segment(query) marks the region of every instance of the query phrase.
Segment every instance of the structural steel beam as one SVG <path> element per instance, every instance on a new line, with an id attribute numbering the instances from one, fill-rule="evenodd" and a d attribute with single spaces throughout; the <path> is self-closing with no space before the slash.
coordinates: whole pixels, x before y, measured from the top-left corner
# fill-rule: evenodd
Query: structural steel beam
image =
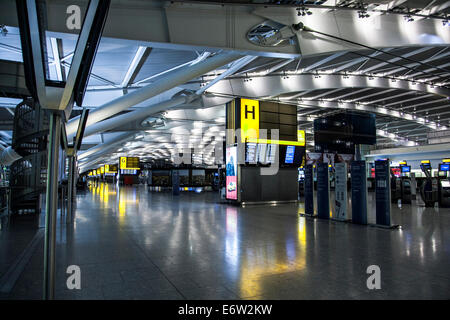
<path id="1" fill-rule="evenodd" d="M 241 57 L 240 55 L 231 53 L 219 54 L 192 66 L 188 66 L 172 72 L 153 83 L 132 92 L 111 101 L 93 110 L 89 115 L 87 123 L 86 134 L 89 130 L 89 126 L 95 123 L 110 117 L 128 108 L 176 86 L 184 83 L 203 74 L 233 61 Z M 69 137 L 74 135 L 80 117 L 76 117 L 69 121 L 66 129 Z"/>
<path id="2" fill-rule="evenodd" d="M 244 82 L 245 78 L 232 78 L 220 81 L 211 88 L 209 92 L 217 94 L 227 94 L 257 98 L 267 96 L 277 96 L 296 91 L 302 91 L 320 89 L 353 88 L 376 88 L 406 90 L 411 93 L 416 92 L 423 92 L 446 97 L 450 96 L 450 89 L 443 88 L 422 83 L 398 79 L 392 79 L 359 75 L 354 75 L 348 76 L 329 74 L 321 74 L 320 76 L 312 74 L 290 74 L 288 79 L 283 79 L 283 75 L 276 75 L 261 77 L 249 75 L 252 81 Z"/>
<path id="3" fill-rule="evenodd" d="M 238 50 L 246 54 L 286 58 L 297 58 L 301 55 L 312 55 L 349 49 L 347 45 L 319 37 L 313 37 L 299 33 L 297 38 L 301 49 L 296 45 L 281 47 L 260 47 L 248 41 L 246 35 L 249 30 L 268 19 L 289 26 L 302 21 L 311 28 L 375 47 L 394 47 L 412 45 L 425 45 L 429 43 L 429 39 L 420 35 L 429 34 L 437 35 L 434 41 L 438 44 L 450 43 L 450 36 L 440 19 L 426 19 L 414 22 L 414 28 L 400 15 L 394 14 L 374 16 L 368 19 L 359 19 L 357 11 L 344 8 L 331 12 L 326 8 L 312 8 L 313 16 L 298 17 L 295 7 L 274 6 L 269 8 L 254 5 L 255 10 L 249 10 L 248 6 L 189 3 L 178 3 L 146 1 L 138 1 L 131 6 L 125 2 L 118 2 L 110 8 L 109 22 L 104 31 L 104 37 L 133 40 L 137 43 L 150 47 L 206 50 L 211 49 L 217 50 L 224 49 Z M 67 33 L 66 20 L 59 18 L 66 16 L 66 5 L 53 1 L 48 3 L 49 27 L 51 32 Z M 17 26 L 17 19 L 8 13 L 14 5 L 14 0 L 3 0 L 0 12 L 0 21 L 6 25 Z"/>

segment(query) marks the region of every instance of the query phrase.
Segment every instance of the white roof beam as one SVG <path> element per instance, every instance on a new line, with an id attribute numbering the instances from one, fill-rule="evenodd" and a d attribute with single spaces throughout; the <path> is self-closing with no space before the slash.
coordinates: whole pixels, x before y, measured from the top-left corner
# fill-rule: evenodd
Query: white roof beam
<path id="1" fill-rule="evenodd" d="M 377 51 L 371 54 L 367 57 L 363 57 L 354 59 L 351 61 L 337 68 L 333 69 L 333 72 L 339 72 L 343 70 L 347 69 L 359 63 L 369 60 L 371 58 L 368 57 L 374 57 L 375 57 L 383 53 L 381 52 Z M 392 50 L 392 48 L 388 48 L 384 49 L 384 52 L 388 52 Z"/>
<path id="2" fill-rule="evenodd" d="M 367 73 L 380 68 L 391 63 L 395 63 L 395 62 L 403 60 L 402 58 L 398 57 L 387 60 L 386 62 L 382 62 L 370 67 L 363 70 L 360 70 L 361 73 Z M 402 57 L 406 58 L 425 52 L 433 48 L 434 47 L 425 47 L 418 49 L 402 55 Z"/>
<path id="3" fill-rule="evenodd" d="M 121 87 L 125 88 L 129 86 L 131 81 L 132 76 L 136 71 L 146 51 L 147 47 L 143 46 L 139 46 L 132 60 L 122 81 L 121 86 Z"/>
<path id="4" fill-rule="evenodd" d="M 440 98 L 442 99 L 437 99 L 432 101 L 416 104 L 404 107 L 401 109 L 407 109 L 430 104 L 437 103 L 443 101 L 448 101 L 448 98 Z"/>
<path id="5" fill-rule="evenodd" d="M 320 67 L 320 66 L 329 62 L 347 53 L 347 51 L 341 51 L 318 61 L 307 67 L 302 70 L 302 72 L 308 72 L 315 69 L 316 68 Z"/>
<path id="6" fill-rule="evenodd" d="M 383 105 L 385 106 L 389 106 L 399 104 L 404 104 L 402 103 L 413 101 L 422 99 L 430 97 L 431 97 L 435 96 L 431 94 L 427 94 L 425 95 L 419 95 L 415 97 L 404 100 L 397 102 L 390 103 L 388 104 Z"/>

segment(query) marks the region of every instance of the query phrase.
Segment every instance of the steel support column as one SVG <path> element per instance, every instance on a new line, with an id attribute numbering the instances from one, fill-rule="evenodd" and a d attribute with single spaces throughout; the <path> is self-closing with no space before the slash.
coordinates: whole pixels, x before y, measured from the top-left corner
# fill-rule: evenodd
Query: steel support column
<path id="1" fill-rule="evenodd" d="M 57 211 L 58 189 L 58 164 L 61 128 L 61 115 L 55 112 L 51 114 L 50 119 L 48 150 L 47 181 L 46 196 L 45 229 L 44 256 L 44 282 L 43 299 L 48 300 L 54 300 L 55 282 L 55 262 L 56 240 L 56 223 Z"/>
<path id="2" fill-rule="evenodd" d="M 75 156 L 73 155 L 68 157 L 69 161 L 69 165 L 68 184 L 68 199 L 67 197 L 68 204 L 67 209 L 66 223 L 70 223 L 72 220 L 73 201 L 74 197 L 75 179 Z"/>

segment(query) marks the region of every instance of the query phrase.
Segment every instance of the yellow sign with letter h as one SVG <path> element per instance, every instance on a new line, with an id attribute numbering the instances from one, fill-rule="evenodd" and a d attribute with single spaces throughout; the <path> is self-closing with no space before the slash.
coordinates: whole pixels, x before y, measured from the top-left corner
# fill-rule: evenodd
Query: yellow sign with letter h
<path id="1" fill-rule="evenodd" d="M 241 119 L 241 142 L 245 142 L 250 139 L 259 139 L 259 101 L 255 100 L 245 99 L 241 99 L 240 102 L 241 116 L 240 121 Z"/>

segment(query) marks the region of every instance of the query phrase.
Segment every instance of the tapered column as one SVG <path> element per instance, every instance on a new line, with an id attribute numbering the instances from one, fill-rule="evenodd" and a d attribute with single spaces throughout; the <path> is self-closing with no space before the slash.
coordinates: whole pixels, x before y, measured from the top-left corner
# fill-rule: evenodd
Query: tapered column
<path id="1" fill-rule="evenodd" d="M 60 114 L 55 112 L 50 115 L 50 122 L 48 148 L 47 182 L 46 195 L 45 228 L 44 257 L 44 282 L 43 299 L 48 300 L 54 300 L 55 282 L 55 272 L 56 236 L 57 199 L 58 201 L 58 163 L 60 142 L 61 124 L 61 118 Z"/>

